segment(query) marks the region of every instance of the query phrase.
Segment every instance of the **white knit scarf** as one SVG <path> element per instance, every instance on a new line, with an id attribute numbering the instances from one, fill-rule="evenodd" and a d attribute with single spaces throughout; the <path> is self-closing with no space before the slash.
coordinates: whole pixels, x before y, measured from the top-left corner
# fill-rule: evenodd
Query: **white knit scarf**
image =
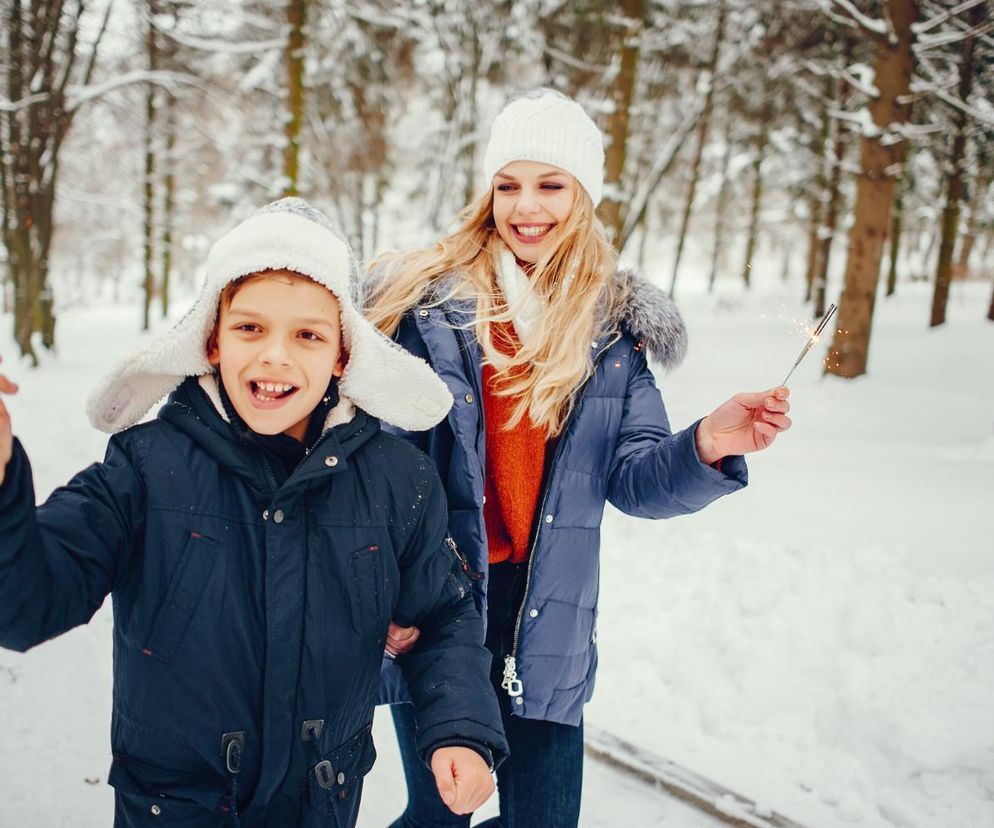
<path id="1" fill-rule="evenodd" d="M 544 307 L 544 301 L 535 291 L 530 289 L 529 277 L 518 264 L 514 255 L 505 245 L 501 245 L 495 262 L 498 286 L 506 301 L 512 316 L 512 324 L 519 339 L 523 345 L 527 343 L 540 325 Z"/>

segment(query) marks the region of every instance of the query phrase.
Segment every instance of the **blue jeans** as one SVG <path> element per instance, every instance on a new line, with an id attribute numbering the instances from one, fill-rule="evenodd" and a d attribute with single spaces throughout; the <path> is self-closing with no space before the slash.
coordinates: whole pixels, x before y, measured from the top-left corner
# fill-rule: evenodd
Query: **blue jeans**
<path id="1" fill-rule="evenodd" d="M 497 770 L 497 778 L 500 816 L 482 823 L 478 828 L 576 828 L 579 818 L 583 764 L 583 725 L 571 726 L 553 722 L 525 719 L 510 715 L 506 694 L 500 691 L 503 723 L 511 755 Z M 440 799 L 432 774 L 418 756 L 415 745 L 415 723 L 412 704 L 400 704 L 391 707 L 407 783 L 408 803 L 406 811 L 390 828 L 468 828 L 471 817 L 454 815 Z"/>

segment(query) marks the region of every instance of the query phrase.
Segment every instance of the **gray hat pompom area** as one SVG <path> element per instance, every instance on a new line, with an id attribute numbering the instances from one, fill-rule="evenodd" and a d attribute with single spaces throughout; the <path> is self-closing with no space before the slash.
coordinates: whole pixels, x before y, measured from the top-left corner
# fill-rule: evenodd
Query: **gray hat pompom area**
<path id="1" fill-rule="evenodd" d="M 448 389 L 426 362 L 408 353 L 370 324 L 359 312 L 359 266 L 349 246 L 324 215 L 301 198 L 292 197 L 267 204 L 216 241 L 208 253 L 204 285 L 194 305 L 171 330 L 119 364 L 90 395 L 86 408 L 93 426 L 111 434 L 139 422 L 155 404 L 190 376 L 201 376 L 214 371 L 207 358 L 206 343 L 215 323 L 220 296 L 225 286 L 244 276 L 271 270 L 286 270 L 308 277 L 330 290 L 339 302 L 345 349 L 350 357 L 338 386 L 341 397 L 376 417 L 407 431 L 428 430 L 446 416 L 453 402 Z"/>

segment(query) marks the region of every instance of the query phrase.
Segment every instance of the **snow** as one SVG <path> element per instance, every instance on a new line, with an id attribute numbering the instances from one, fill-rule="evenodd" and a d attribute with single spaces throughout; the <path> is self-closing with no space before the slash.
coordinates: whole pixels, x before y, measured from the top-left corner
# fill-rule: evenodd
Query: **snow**
<path id="1" fill-rule="evenodd" d="M 852 381 L 822 376 L 818 363 L 828 342 L 817 345 L 791 378 L 794 429 L 750 462 L 750 486 L 695 515 L 667 522 L 639 521 L 608 510 L 604 525 L 598 686 L 586 720 L 813 828 L 974 828 L 994 822 L 994 463 L 994 324 L 985 320 L 990 284 L 953 284 L 946 326 L 928 331 L 929 285 L 901 283 L 896 296 L 878 299 L 867 375 Z M 109 759 L 111 624 L 108 602 L 90 624 L 24 655 L 0 651 L 1 824 L 92 827 L 109 824 L 113 796 L 105 783 Z M 699 293 L 688 262 L 679 300 L 691 334 L 690 355 L 681 370 L 658 378 L 675 427 L 693 421 L 734 391 L 770 387 L 785 375 L 805 339 L 806 320 L 796 300 L 797 285 L 763 278 L 759 267 L 751 296 L 727 286 L 714 298 Z M 139 311 L 132 308 L 72 307 L 59 320 L 60 353 L 33 372 L 14 358 L 9 317 L 0 318 L 0 353 L 22 392 L 8 401 L 15 426 L 32 458 L 39 498 L 102 453 L 106 438 L 86 425 L 82 401 L 103 370 L 137 343 Z M 582 825 L 702 827 L 711 823 L 647 787 L 588 761 Z M 376 721 L 380 759 L 367 783 L 361 827 L 386 824 L 403 806 L 399 765 L 387 718 Z"/>

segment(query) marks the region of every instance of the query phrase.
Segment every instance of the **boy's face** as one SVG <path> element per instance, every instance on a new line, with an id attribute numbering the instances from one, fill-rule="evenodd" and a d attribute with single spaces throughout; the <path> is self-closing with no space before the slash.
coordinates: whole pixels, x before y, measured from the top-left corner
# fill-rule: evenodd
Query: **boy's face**
<path id="1" fill-rule="evenodd" d="M 339 302 L 329 290 L 307 278 L 283 271 L 276 271 L 250 280 L 237 290 L 230 302 L 221 302 L 215 344 L 207 353 L 211 364 L 218 366 L 224 386 L 237 413 L 254 432 L 266 435 L 283 433 L 302 441 L 305 436 L 310 415 L 323 396 L 333 376 L 341 376 L 344 368 Z"/>

